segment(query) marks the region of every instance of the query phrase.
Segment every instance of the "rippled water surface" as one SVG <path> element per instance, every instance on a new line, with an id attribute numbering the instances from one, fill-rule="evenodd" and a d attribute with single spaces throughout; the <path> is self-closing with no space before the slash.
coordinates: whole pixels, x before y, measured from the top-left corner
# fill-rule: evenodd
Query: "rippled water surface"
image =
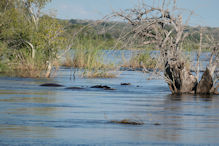
<path id="1" fill-rule="evenodd" d="M 119 73 L 118 78 L 112 79 L 83 79 L 77 76 L 75 80 L 70 80 L 70 70 L 66 69 L 61 69 L 56 78 L 50 79 L 29 79 L 0 77 L 0 145 L 75 145 L 79 144 L 92 145 L 153 145 L 198 144 L 219 144 L 219 96 L 194 96 L 190 95 L 178 96 L 172 96 L 165 82 L 161 80 L 146 80 L 148 76 L 140 72 L 124 71 Z M 122 120 L 127 119 L 143 122 L 143 125 L 126 125 L 111 123 L 110 120 Z M 112 90 L 94 89 L 89 87 L 100 84 L 107 85 L 117 90 Z M 65 87 L 41 87 L 40 84 L 49 82 L 65 85 Z M 73 86 L 76 87 L 84 87 L 84 89 L 78 90 L 70 90 L 64 88 Z M 131 83 L 131 86 L 120 86 L 121 81 Z"/>

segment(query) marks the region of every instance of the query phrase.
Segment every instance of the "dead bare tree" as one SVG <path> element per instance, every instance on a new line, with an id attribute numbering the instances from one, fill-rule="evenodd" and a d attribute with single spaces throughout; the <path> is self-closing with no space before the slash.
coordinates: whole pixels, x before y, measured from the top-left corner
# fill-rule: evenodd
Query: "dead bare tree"
<path id="1" fill-rule="evenodd" d="M 154 6 L 150 6 L 143 2 L 136 8 L 117 12 L 114 12 L 113 16 L 120 18 L 124 20 L 132 26 L 132 31 L 128 33 L 133 35 L 130 36 L 135 42 L 140 43 L 144 45 L 152 45 L 155 49 L 160 50 L 160 55 L 158 59 L 160 61 L 157 63 L 162 65 L 165 79 L 168 84 L 171 91 L 174 94 L 192 93 L 195 94 L 209 94 L 215 92 L 213 79 L 215 70 L 218 65 L 218 47 L 215 43 L 213 49 L 209 63 L 205 71 L 202 76 L 201 80 L 199 82 L 199 64 L 197 66 L 197 76 L 193 75 L 190 71 L 190 66 L 183 52 L 183 46 L 185 38 L 188 36 L 188 32 L 185 31 L 186 26 L 188 26 L 188 22 L 193 12 L 189 12 L 189 16 L 187 20 L 183 20 L 181 13 L 182 9 L 178 9 L 176 5 L 176 0 L 159 0 L 159 4 L 155 7 L 156 1 L 154 1 Z M 202 33 L 200 33 L 200 46 L 198 56 L 198 60 L 200 56 L 202 45 Z"/>

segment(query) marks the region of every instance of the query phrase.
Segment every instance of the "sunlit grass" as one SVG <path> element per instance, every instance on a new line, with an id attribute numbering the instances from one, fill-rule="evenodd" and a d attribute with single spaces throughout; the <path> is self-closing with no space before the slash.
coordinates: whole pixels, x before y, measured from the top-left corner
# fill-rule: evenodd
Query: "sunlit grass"
<path id="1" fill-rule="evenodd" d="M 44 54 L 39 52 L 37 56 L 34 58 L 31 57 L 28 53 L 24 51 L 20 51 L 19 55 L 18 55 L 12 59 L 12 60 L 7 63 L 7 67 L 4 71 L 3 74 L 5 74 L 8 76 L 12 76 L 28 78 L 37 78 L 46 77 L 46 73 L 48 65 L 46 62 L 47 62 L 43 56 L 43 55 Z M 58 61 L 53 61 L 53 69 L 57 70 L 59 68 L 59 64 Z"/>
<path id="2" fill-rule="evenodd" d="M 84 72 L 82 76 L 86 78 L 115 78 L 116 76 L 116 74 L 114 73 L 112 73 L 104 71 L 92 71 L 94 72 L 90 71 L 85 71 L 87 72 Z"/>
<path id="3" fill-rule="evenodd" d="M 142 52 L 144 53 L 140 53 L 136 55 L 132 55 L 131 59 L 127 61 L 126 61 L 124 57 L 123 59 L 124 63 L 123 63 L 122 67 L 136 69 L 144 68 L 149 69 L 154 69 L 156 65 L 156 60 L 152 58 L 148 52 Z"/>
<path id="4" fill-rule="evenodd" d="M 84 37 L 79 37 L 79 38 L 75 40 L 75 42 L 72 55 L 67 55 L 62 65 L 67 67 L 71 67 L 81 69 L 85 70 L 84 71 L 82 75 L 83 77 L 90 78 L 112 78 L 116 76 L 112 73 L 108 73 L 109 70 L 114 68 L 114 65 L 112 64 L 105 64 L 104 61 L 104 53 L 103 49 L 104 49 L 105 42 L 101 40 L 98 40 L 98 38 Z"/>

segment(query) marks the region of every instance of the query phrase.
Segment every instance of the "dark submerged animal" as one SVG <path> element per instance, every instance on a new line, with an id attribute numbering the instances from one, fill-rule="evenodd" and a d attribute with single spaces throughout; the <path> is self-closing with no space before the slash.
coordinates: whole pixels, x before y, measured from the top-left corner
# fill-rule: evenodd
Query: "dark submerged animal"
<path id="1" fill-rule="evenodd" d="M 63 85 L 55 83 L 44 83 L 46 84 L 42 84 L 39 86 L 50 87 L 63 87 Z"/>

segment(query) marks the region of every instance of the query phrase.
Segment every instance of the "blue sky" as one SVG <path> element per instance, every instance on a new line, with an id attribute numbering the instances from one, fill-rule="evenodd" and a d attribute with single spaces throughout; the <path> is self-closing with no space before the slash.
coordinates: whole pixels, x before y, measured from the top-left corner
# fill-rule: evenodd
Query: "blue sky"
<path id="1" fill-rule="evenodd" d="M 51 0 L 53 1 L 46 6 L 46 10 L 54 10 L 56 11 L 56 15 L 58 18 L 67 19 L 90 19 L 94 20 L 103 18 L 105 15 L 110 14 L 113 10 L 117 10 L 122 9 L 131 8 L 138 4 L 139 0 Z M 195 13 L 192 17 L 190 21 L 190 25 L 197 26 L 197 25 L 208 26 L 219 27 L 219 0 L 177 0 L 178 6 L 178 7 L 193 10 Z M 152 0 L 145 0 L 146 2 Z"/>

